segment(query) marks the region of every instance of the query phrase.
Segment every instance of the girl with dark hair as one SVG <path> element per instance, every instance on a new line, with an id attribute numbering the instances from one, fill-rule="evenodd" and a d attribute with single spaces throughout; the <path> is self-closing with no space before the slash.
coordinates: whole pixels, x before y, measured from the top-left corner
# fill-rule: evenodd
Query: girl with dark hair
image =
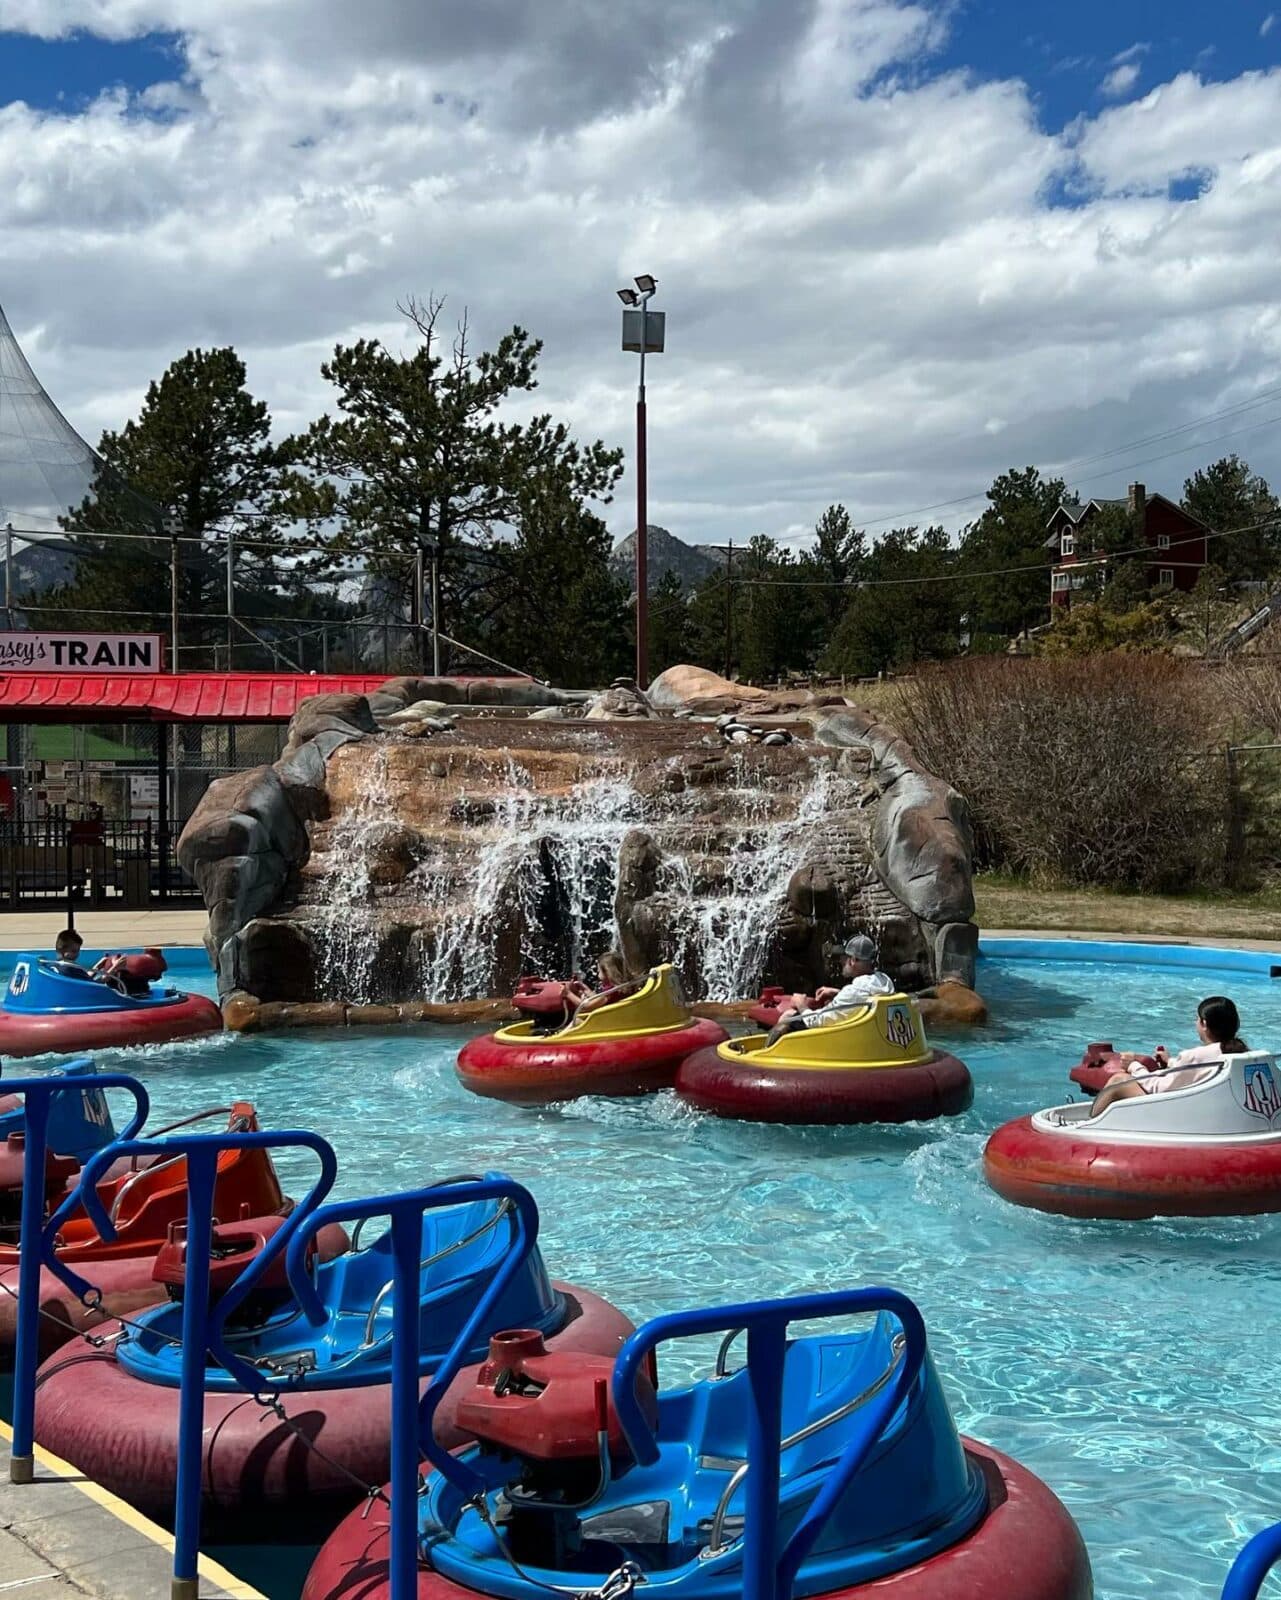
<path id="1" fill-rule="evenodd" d="M 1239 1037 L 1240 1021 L 1238 1010 L 1230 998 L 1213 995 L 1202 1000 L 1197 1008 L 1196 1030 L 1201 1043 L 1171 1058 L 1162 1046 L 1156 1051 L 1157 1069 L 1152 1069 L 1130 1060 L 1125 1075 L 1107 1084 L 1095 1099 L 1090 1115 L 1097 1116 L 1118 1099 L 1136 1098 L 1145 1094 L 1187 1088 L 1206 1080 L 1214 1067 L 1228 1055 L 1246 1051 L 1250 1047 Z"/>

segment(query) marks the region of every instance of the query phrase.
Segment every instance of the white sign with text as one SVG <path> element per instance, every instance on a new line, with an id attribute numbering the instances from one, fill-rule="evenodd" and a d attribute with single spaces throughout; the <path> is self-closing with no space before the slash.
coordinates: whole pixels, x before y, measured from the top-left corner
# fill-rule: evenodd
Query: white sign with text
<path id="1" fill-rule="evenodd" d="M 158 634 L 122 634 L 63 632 L 0 631 L 0 671 L 80 673 L 122 672 L 155 674 L 161 672 L 163 661 L 163 636 Z"/>

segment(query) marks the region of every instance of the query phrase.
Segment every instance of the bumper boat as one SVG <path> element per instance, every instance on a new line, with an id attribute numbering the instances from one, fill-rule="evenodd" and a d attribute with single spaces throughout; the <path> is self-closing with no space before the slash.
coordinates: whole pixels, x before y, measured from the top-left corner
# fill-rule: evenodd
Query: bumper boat
<path id="1" fill-rule="evenodd" d="M 790 1124 L 849 1124 L 919 1120 L 962 1113 L 972 1103 L 973 1087 L 968 1068 L 954 1056 L 928 1046 L 917 1002 L 904 994 L 876 997 L 843 1021 L 789 1033 L 770 1046 L 764 1034 L 749 1035 L 698 1051 L 683 1064 L 676 1079 L 677 1094 L 695 1108 L 721 1116 Z"/>
<path id="2" fill-rule="evenodd" d="M 744 1594 L 840 1597 L 874 1593 L 893 1600 L 1089 1600 L 1093 1589 L 1088 1557 L 1071 1516 L 1048 1488 L 1010 1458 L 958 1435 L 926 1346 L 923 1324 L 913 1303 L 888 1290 L 866 1290 L 661 1317 L 634 1334 L 616 1360 L 568 1361 L 544 1350 L 536 1333 L 521 1329 L 497 1337 L 458 1414 L 479 1442 L 453 1459 L 423 1439 L 434 1469 L 416 1503 L 419 1600 L 543 1600 L 550 1594 L 625 1597 L 649 1592 L 675 1600 L 739 1600 Z M 388 1600 L 390 1543 L 388 1511 L 379 1505 L 366 1520 L 350 1515 L 322 1547 L 304 1586 L 303 1600 Z M 715 1376 L 656 1394 L 644 1368 L 662 1338 L 725 1332 Z M 787 1321 L 872 1311 L 875 1319 L 860 1332 L 787 1338 Z M 746 1324 L 748 1367 L 727 1373 L 728 1348 Z"/>
<path id="3" fill-rule="evenodd" d="M 1095 1118 L 1086 1103 L 1059 1105 L 1007 1123 L 992 1135 L 983 1154 L 988 1184 L 1007 1201 L 1047 1212 L 1083 1218 L 1144 1219 L 1159 1216 L 1222 1216 L 1281 1211 L 1281 1075 L 1274 1055 L 1258 1051 L 1227 1056 L 1202 1082 L 1116 1101 Z"/>
<path id="4" fill-rule="evenodd" d="M 90 1309 L 50 1271 L 41 1273 L 41 1350 L 54 1351 L 74 1336 L 113 1316 L 130 1314 L 165 1298 L 166 1289 L 153 1277 L 154 1259 L 173 1229 L 186 1223 L 187 1192 L 184 1160 L 145 1163 L 136 1159 L 114 1163 L 97 1189 L 98 1198 L 112 1220 L 117 1237 L 105 1241 L 83 1208 L 72 1214 L 59 1231 L 57 1258 L 86 1277 L 101 1293 L 100 1302 Z M 220 1160 L 215 1192 L 218 1215 L 233 1218 L 287 1215 L 292 1205 L 283 1193 L 269 1153 L 258 1150 L 227 1152 Z M 16 1296 L 21 1174 L 17 1190 L 0 1193 L 0 1362 L 11 1360 L 16 1334 Z M 78 1160 L 51 1154 L 46 1166 L 46 1216 L 75 1188 L 81 1171 Z M 231 1132 L 258 1127 L 253 1105 L 238 1103 L 229 1108 L 213 1108 L 158 1131 L 155 1137 L 217 1119 Z M 345 1249 L 345 1238 L 334 1235 L 322 1241 L 325 1255 Z M 22 1154 L 13 1135 L 6 1144 L 6 1158 Z"/>
<path id="5" fill-rule="evenodd" d="M 686 1009 L 672 965 L 656 967 L 636 993 L 577 1016 L 556 1034 L 539 1034 L 535 1021 L 523 1021 L 467 1043 L 458 1057 L 457 1074 L 463 1085 L 477 1094 L 520 1103 L 539 1104 L 567 1100 L 586 1095 L 634 1096 L 671 1086 L 687 1056 L 727 1039 L 726 1031 L 710 1020 L 696 1018 Z"/>
<path id="6" fill-rule="evenodd" d="M 141 993 L 131 994 L 104 981 L 72 976 L 58 970 L 58 963 L 32 952 L 17 956 L 9 984 L 0 1004 L 0 1056 L 10 1058 L 174 1041 L 222 1029 L 220 1010 L 213 1000 L 167 986 L 148 984 Z"/>
<path id="7" fill-rule="evenodd" d="M 237 1537 L 314 1538 L 360 1496 L 362 1484 L 381 1484 L 389 1466 L 393 1261 L 390 1229 L 363 1249 L 357 1228 L 350 1253 L 327 1263 L 310 1258 L 308 1306 L 304 1309 L 286 1271 L 292 1225 L 273 1216 L 216 1226 L 210 1295 L 221 1304 L 221 1348 L 242 1366 L 239 1377 L 210 1358 L 205 1371 L 203 1485 L 206 1526 Z M 176 1479 L 186 1238 L 174 1236 L 155 1259 L 154 1276 L 172 1303 L 145 1311 L 112 1347 L 101 1351 L 66 1350 L 47 1359 L 39 1372 L 38 1441 L 150 1516 L 170 1517 Z M 622 1313 L 589 1291 L 550 1281 L 536 1244 L 517 1237 L 522 1228 L 509 1200 L 483 1200 L 424 1213 L 420 1260 L 418 1369 L 425 1389 L 513 1248 L 526 1253 L 465 1359 L 483 1361 L 493 1329 L 513 1323 L 529 1327 L 571 1363 L 616 1353 L 633 1326 Z M 453 1447 L 470 1437 L 457 1416 L 457 1397 L 447 1394 L 438 1413 L 438 1436 Z M 285 1401 L 289 1422 L 254 1403 L 253 1394 Z"/>

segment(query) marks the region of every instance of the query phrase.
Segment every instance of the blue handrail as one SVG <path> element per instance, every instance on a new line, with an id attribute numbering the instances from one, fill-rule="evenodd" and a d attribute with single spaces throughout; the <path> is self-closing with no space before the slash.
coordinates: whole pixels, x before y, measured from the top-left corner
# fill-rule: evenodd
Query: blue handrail
<path id="1" fill-rule="evenodd" d="M 34 1475 L 34 1426 L 36 1369 L 38 1364 L 41 1265 L 48 1262 L 42 1235 L 50 1108 L 57 1095 L 67 1092 L 67 1080 L 62 1076 L 5 1078 L 5 1090 L 24 1095 L 24 1156 L 19 1245 L 18 1297 L 13 1400 L 13 1437 L 9 1479 L 14 1483 L 30 1483 Z M 131 1094 L 136 1106 L 124 1134 L 130 1138 L 142 1127 L 149 1112 L 149 1098 L 143 1085 L 122 1072 L 75 1076 L 76 1090 L 101 1091 L 118 1088 Z M 65 1201 L 56 1214 L 62 1220 L 74 1207 Z M 112 1145 L 97 1154 L 106 1155 L 110 1164 Z"/>
<path id="2" fill-rule="evenodd" d="M 638 1462 L 646 1466 L 659 1460 L 658 1442 L 636 1396 L 636 1380 L 643 1361 L 666 1339 L 747 1330 L 748 1446 L 743 1563 L 743 1600 L 790 1600 L 797 1572 L 845 1489 L 912 1390 L 927 1353 L 926 1328 L 917 1306 L 903 1294 L 886 1288 L 867 1288 L 667 1314 L 651 1320 L 629 1338 L 617 1357 L 612 1380 L 612 1398 L 621 1427 Z M 890 1381 L 858 1417 L 854 1434 L 780 1553 L 775 1551 L 780 1474 L 782 1394 L 788 1325 L 795 1321 L 843 1316 L 884 1311 L 898 1318 L 905 1336 L 904 1356 Z"/>
<path id="3" fill-rule="evenodd" d="M 1277 1524 L 1255 1535 L 1238 1554 L 1229 1573 L 1222 1591 L 1221 1600 L 1256 1600 L 1263 1584 L 1273 1568 L 1281 1559 L 1281 1524 Z"/>
<path id="4" fill-rule="evenodd" d="M 309 1240 L 327 1225 L 385 1216 L 390 1217 L 393 1275 L 391 1367 L 392 1371 L 390 1600 L 417 1600 L 419 1451 L 469 1493 L 485 1488 L 485 1481 L 434 1441 L 433 1417 L 488 1319 L 532 1250 L 538 1235 L 538 1210 L 531 1194 L 511 1179 L 496 1177 L 424 1187 L 413 1191 L 331 1203 L 317 1210 L 289 1238 L 285 1265 L 292 1290 L 310 1321 L 323 1322 L 325 1313 L 305 1265 Z M 488 1200 L 506 1200 L 513 1205 L 516 1221 L 511 1247 L 461 1330 L 420 1403 L 418 1394 L 420 1322 L 419 1296 L 422 1217 L 426 1211 Z"/>
<path id="5" fill-rule="evenodd" d="M 104 1239 L 110 1242 L 117 1232 L 95 1188 L 113 1162 L 127 1156 L 183 1157 L 187 1164 L 187 1216 L 181 1364 L 172 1600 L 194 1600 L 197 1594 L 206 1352 L 211 1348 L 209 1294 L 210 1264 L 218 1159 L 226 1151 L 305 1147 L 319 1156 L 321 1175 L 298 1209 L 304 1214 L 294 1227 L 301 1227 L 332 1185 L 337 1163 L 331 1145 L 310 1131 L 258 1131 L 176 1134 L 150 1139 L 125 1137 L 93 1156 L 83 1169 L 78 1186 L 55 1212 L 41 1235 L 43 1262 L 82 1297 L 93 1294 L 92 1286 L 57 1260 L 54 1248 L 57 1227 L 68 1212 L 81 1204 Z M 261 1256 L 242 1276 L 248 1278 L 263 1270 Z M 286 1233 L 294 1219 L 290 1218 L 276 1236 Z"/>

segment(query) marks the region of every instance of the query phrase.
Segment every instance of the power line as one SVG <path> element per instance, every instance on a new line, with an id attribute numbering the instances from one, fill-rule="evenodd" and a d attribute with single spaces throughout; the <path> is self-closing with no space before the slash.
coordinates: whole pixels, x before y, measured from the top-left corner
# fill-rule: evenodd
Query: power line
<path id="1" fill-rule="evenodd" d="M 735 575 L 731 581 L 734 587 L 846 589 L 853 591 L 870 588 L 917 585 L 947 582 L 968 582 L 983 578 L 1014 576 L 1031 572 L 1050 573 L 1051 563 L 1043 561 L 996 569 L 964 570 L 923 576 L 871 579 L 774 579 Z M 1147 544 L 1082 558 L 1075 566 L 1085 567 L 1133 556 L 1148 556 L 1148 564 L 1163 567 L 1203 567 L 1206 563 L 1172 559 L 1168 552 Z M 1276 526 L 1281 520 L 1281 511 L 1256 523 L 1221 530 L 1210 530 L 1178 540 L 1179 544 L 1213 540 Z M 718 574 L 709 587 L 719 586 L 722 580 Z"/>
<path id="2" fill-rule="evenodd" d="M 1255 406 L 1269 403 L 1281 396 L 1281 388 L 1242 405 L 1206 415 L 1192 423 L 1116 447 L 1099 455 L 1076 458 L 1054 464 L 1056 471 L 1063 471 L 1093 464 L 1110 456 L 1125 453 L 1228 417 Z M 1117 465 L 1116 470 L 1129 470 L 1184 454 L 1191 449 L 1211 445 L 1281 421 L 1281 413 L 1241 429 L 1233 430 L 1206 440 L 1191 441 L 1174 450 Z M 859 527 L 867 528 L 900 522 L 935 511 L 949 509 L 972 503 L 987 498 L 988 490 L 984 489 L 974 493 L 873 519 L 857 519 Z"/>

